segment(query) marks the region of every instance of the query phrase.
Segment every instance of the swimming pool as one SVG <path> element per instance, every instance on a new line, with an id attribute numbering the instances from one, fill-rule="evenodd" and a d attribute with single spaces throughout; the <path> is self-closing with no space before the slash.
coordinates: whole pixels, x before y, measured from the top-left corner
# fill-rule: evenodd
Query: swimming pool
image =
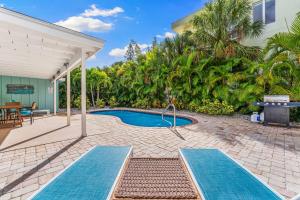
<path id="1" fill-rule="evenodd" d="M 109 115 L 119 117 L 124 123 L 136 126 L 149 127 L 170 127 L 170 123 L 166 122 L 167 121 L 162 120 L 161 114 L 150 113 L 146 112 L 131 111 L 127 110 L 106 110 L 102 111 L 99 111 L 93 112 L 90 114 L 103 115 Z M 177 115 L 176 120 L 176 126 L 183 126 L 188 125 L 193 123 L 194 122 L 190 119 L 183 117 L 178 117 Z M 165 115 L 165 119 L 173 124 L 173 120 L 174 120 L 173 116 L 167 115 Z"/>

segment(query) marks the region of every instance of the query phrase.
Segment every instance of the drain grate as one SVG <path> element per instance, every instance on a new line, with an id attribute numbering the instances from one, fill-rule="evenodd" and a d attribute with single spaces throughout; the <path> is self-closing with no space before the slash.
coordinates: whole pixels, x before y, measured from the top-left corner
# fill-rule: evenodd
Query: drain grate
<path id="1" fill-rule="evenodd" d="M 127 168 L 123 176 L 115 193 L 115 198 L 147 199 L 196 199 L 197 196 L 191 183 L 186 173 L 183 168 L 179 159 L 173 158 L 132 158 L 129 163 Z"/>

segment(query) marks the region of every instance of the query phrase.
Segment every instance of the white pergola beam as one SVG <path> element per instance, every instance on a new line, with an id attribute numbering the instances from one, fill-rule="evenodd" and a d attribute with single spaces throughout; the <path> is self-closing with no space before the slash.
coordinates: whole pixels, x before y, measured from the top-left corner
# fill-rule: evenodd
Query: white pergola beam
<path id="1" fill-rule="evenodd" d="M 69 68 L 67 71 L 67 125 L 70 125 L 71 123 L 71 89 L 70 78 L 71 74 L 70 76 L 71 71 Z"/>
<path id="2" fill-rule="evenodd" d="M 56 114 L 57 109 L 56 111 L 57 107 L 57 94 L 56 96 L 57 92 L 57 83 L 56 79 L 53 83 L 53 89 L 54 87 L 53 91 L 53 95 L 54 93 L 53 97 L 54 99 L 53 100 L 54 104 L 53 102 L 53 107 L 54 111 L 53 112 L 55 116 Z"/>
<path id="3" fill-rule="evenodd" d="M 68 65 L 69 63 L 68 69 L 72 71 L 74 69 L 78 67 L 81 63 L 81 50 L 79 51 L 77 51 L 75 55 L 69 60 Z M 63 66 L 60 70 L 61 72 L 60 74 L 55 76 L 55 78 L 56 80 L 66 75 L 67 71 Z"/>
<path id="4" fill-rule="evenodd" d="M 84 49 L 82 49 L 81 54 L 81 123 L 82 137 L 86 137 L 87 136 L 86 127 L 86 68 L 85 64 L 86 58 L 86 53 Z"/>

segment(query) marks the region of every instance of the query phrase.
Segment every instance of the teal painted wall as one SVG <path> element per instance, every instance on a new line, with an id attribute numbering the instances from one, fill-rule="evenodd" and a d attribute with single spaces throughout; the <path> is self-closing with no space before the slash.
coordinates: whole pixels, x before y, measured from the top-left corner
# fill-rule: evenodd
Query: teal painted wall
<path id="1" fill-rule="evenodd" d="M 17 102 L 21 102 L 23 106 L 31 106 L 32 102 L 37 102 L 39 110 L 40 109 L 49 109 L 52 113 L 53 111 L 53 91 L 49 90 L 48 88 L 52 85 L 50 80 L 45 79 L 27 78 L 23 77 L 3 76 L 0 75 L 0 105 L 4 105 L 6 101 L 7 102 L 11 102 L 13 100 Z M 7 94 L 7 84 L 24 84 L 33 85 L 34 89 L 34 93 L 32 94 Z"/>

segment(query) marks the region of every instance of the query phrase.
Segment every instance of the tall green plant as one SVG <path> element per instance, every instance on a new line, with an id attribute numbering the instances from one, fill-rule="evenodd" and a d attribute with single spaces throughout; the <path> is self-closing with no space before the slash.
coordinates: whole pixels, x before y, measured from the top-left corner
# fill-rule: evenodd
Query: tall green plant
<path id="1" fill-rule="evenodd" d="M 266 80 L 269 93 L 274 94 L 286 94 L 291 96 L 292 100 L 300 100 L 300 15 L 298 14 L 289 29 L 289 32 L 278 33 L 271 37 L 268 41 L 265 51 L 266 55 L 265 59 L 267 63 L 264 72 L 264 76 Z"/>
<path id="2" fill-rule="evenodd" d="M 262 33 L 263 25 L 261 21 L 252 22 L 251 17 L 252 6 L 250 0 L 215 0 L 205 5 L 200 14 L 193 19 L 193 23 L 195 30 L 195 40 L 202 49 L 211 52 L 214 57 L 221 59 L 228 57 L 241 56 L 252 58 L 257 57 L 259 52 L 259 48 L 243 46 L 240 42 L 243 39 L 250 37 L 257 37 Z"/>

